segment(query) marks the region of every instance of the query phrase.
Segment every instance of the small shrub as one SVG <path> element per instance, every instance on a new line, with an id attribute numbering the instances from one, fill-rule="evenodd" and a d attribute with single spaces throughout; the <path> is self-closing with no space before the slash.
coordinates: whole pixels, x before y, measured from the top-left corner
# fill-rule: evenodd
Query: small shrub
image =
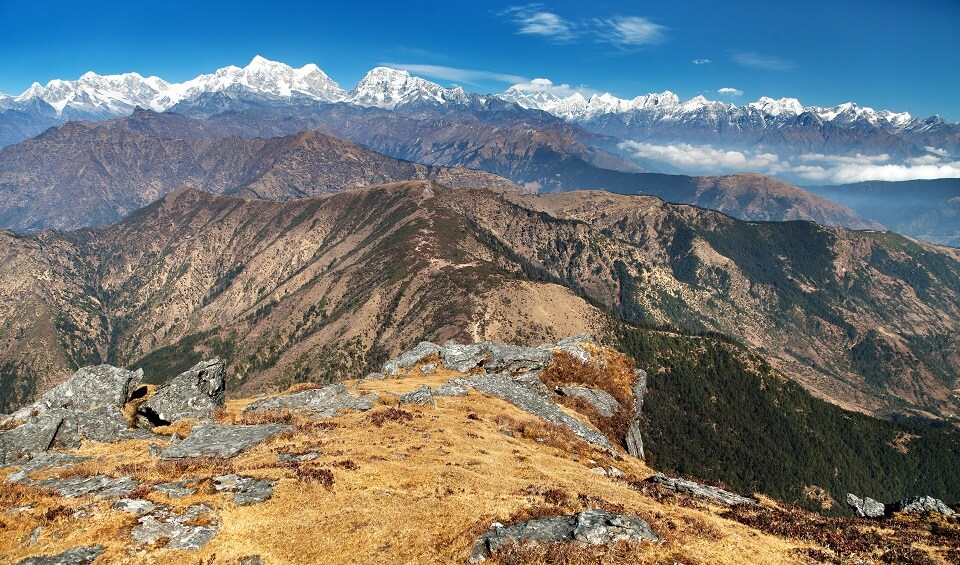
<path id="1" fill-rule="evenodd" d="M 71 517 L 75 511 L 72 508 L 61 505 L 55 505 L 57 506 L 52 506 L 46 509 L 43 514 L 43 520 L 47 522 L 51 522 L 62 518 Z"/>
<path id="2" fill-rule="evenodd" d="M 332 489 L 334 482 L 334 477 L 331 470 L 307 464 L 301 464 L 294 468 L 298 479 L 307 482 L 318 482 L 328 490 Z"/>
<path id="3" fill-rule="evenodd" d="M 407 421 L 411 421 L 413 418 L 413 414 L 402 409 L 394 408 L 390 408 L 383 410 L 379 410 L 372 413 L 370 417 L 371 422 L 377 427 L 381 427 L 388 421 L 394 421 L 400 423 Z"/>
<path id="4" fill-rule="evenodd" d="M 335 467 L 342 468 L 348 470 L 356 470 L 360 467 L 352 460 L 346 459 L 348 460 L 343 460 L 335 462 L 334 465 Z"/>

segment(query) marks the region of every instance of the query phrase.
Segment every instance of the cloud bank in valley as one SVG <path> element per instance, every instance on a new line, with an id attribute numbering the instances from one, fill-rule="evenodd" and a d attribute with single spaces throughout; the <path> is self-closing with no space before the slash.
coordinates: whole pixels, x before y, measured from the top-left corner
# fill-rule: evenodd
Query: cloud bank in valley
<path id="1" fill-rule="evenodd" d="M 812 184 L 842 184 L 869 181 L 898 181 L 960 177 L 960 161 L 941 149 L 930 147 L 927 154 L 895 164 L 887 154 L 841 156 L 810 153 L 788 158 L 784 158 L 774 153 L 757 151 L 720 149 L 710 145 L 672 144 L 655 144 L 633 141 L 624 141 L 619 144 L 619 148 L 639 158 L 664 163 L 690 173 L 705 174 L 715 174 L 739 172 L 756 172 L 779 176 L 791 176 Z"/>

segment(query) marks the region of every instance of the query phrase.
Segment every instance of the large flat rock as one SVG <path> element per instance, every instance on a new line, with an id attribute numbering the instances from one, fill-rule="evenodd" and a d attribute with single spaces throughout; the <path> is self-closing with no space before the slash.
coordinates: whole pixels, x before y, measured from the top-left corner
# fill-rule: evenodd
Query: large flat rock
<path id="1" fill-rule="evenodd" d="M 342 410 L 355 410 L 362 411 L 371 409 L 374 405 L 369 399 L 356 397 L 348 392 L 343 384 L 333 384 L 325 387 L 260 399 L 250 404 L 244 409 L 245 413 L 256 411 L 289 409 L 290 410 L 305 410 L 313 412 L 319 417 L 327 418 L 332 417 Z"/>
<path id="2" fill-rule="evenodd" d="M 190 435 L 178 443 L 167 448 L 161 453 L 161 459 L 173 459 L 207 457 L 231 458 L 243 451 L 258 444 L 273 435 L 291 428 L 291 426 L 279 424 L 245 425 L 211 424 L 197 424 L 193 429 Z"/>

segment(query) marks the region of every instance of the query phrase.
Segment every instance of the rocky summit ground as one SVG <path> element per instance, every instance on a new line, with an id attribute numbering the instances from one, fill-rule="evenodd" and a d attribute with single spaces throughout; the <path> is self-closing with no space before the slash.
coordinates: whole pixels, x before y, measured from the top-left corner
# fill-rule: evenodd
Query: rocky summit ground
<path id="1" fill-rule="evenodd" d="M 932 498 L 889 505 L 851 495 L 849 504 L 876 518 L 828 518 L 762 497 L 752 497 L 654 472 L 642 459 L 642 441 L 635 423 L 641 411 L 647 375 L 621 354 L 582 336 L 533 348 L 495 343 L 422 343 L 362 378 L 331 385 L 298 385 L 280 394 L 252 399 L 225 400 L 223 361 L 207 360 L 160 386 L 145 384 L 144 373 L 105 366 L 84 368 L 29 406 L 0 420 L 0 563 L 32 564 L 115 563 L 287 564 L 292 563 L 705 563 L 908 562 L 957 563 L 960 558 L 960 522 L 952 509 Z"/>

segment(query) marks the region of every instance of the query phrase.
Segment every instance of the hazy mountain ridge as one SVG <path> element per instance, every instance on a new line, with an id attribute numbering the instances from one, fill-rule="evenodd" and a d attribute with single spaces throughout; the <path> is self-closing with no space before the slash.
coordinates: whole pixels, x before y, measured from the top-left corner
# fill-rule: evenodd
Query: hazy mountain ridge
<path id="1" fill-rule="evenodd" d="M 31 382 L 51 382 L 77 365 L 104 361 L 153 365 L 185 361 L 213 349 L 229 351 L 231 374 L 247 375 L 244 390 L 260 390 L 295 377 L 358 370 L 422 338 L 443 341 L 450 338 L 544 339 L 593 328 L 603 315 L 565 288 L 541 280 L 561 282 L 634 321 L 722 332 L 740 339 L 811 390 L 846 407 L 877 412 L 908 411 L 945 417 L 956 412 L 960 340 L 955 330 L 960 319 L 960 255 L 954 250 L 918 244 L 897 235 L 829 229 L 805 222 L 745 223 L 715 212 L 666 204 L 654 198 L 595 193 L 540 195 L 453 190 L 423 181 L 282 203 L 242 200 L 182 189 L 109 228 L 25 237 L 6 233 L 0 283 L 9 292 L 3 304 L 3 339 L 12 345 L 1 360 L 19 380 L 2 388 L 29 394 Z M 32 358 L 49 359 L 38 367 Z"/>
<path id="2" fill-rule="evenodd" d="M 809 191 L 851 208 L 863 217 L 878 221 L 893 230 L 932 242 L 960 248 L 960 179 L 935 179 L 895 182 L 872 181 L 852 184 L 808 187 Z"/>
<path id="3" fill-rule="evenodd" d="M 110 224 L 184 184 L 215 193 L 234 191 L 259 198 L 283 200 L 402 180 L 435 179 L 456 187 L 520 189 L 510 181 L 485 172 L 427 166 L 394 159 L 346 141 L 311 131 L 278 138 L 216 137 L 217 129 L 204 122 L 171 114 L 157 114 L 141 110 L 129 118 L 97 123 L 72 122 L 23 143 L 0 149 L 0 225 L 20 230 L 48 228 L 65 229 Z"/>
<path id="4" fill-rule="evenodd" d="M 379 110 L 363 110 L 360 114 L 342 104 L 322 120 L 297 121 L 262 119 L 256 114 L 234 112 L 200 120 L 175 114 L 139 111 L 126 118 L 96 123 L 69 123 L 23 143 L 0 149 L 0 226 L 17 229 L 70 228 L 110 223 L 185 183 L 209 192 L 240 191 L 249 196 L 283 200 L 395 180 L 433 179 L 453 187 L 519 189 L 508 178 L 531 190 L 549 191 L 604 188 L 615 192 L 652 194 L 669 201 L 694 204 L 753 220 L 809 219 L 823 224 L 862 228 L 882 227 L 830 202 L 781 181 L 759 175 L 734 175 L 723 177 L 694 177 L 631 172 L 631 165 L 584 144 L 568 132 L 524 127 L 522 120 L 511 127 L 497 127 L 478 119 L 465 122 L 435 115 L 409 115 Z M 310 131 L 267 140 L 249 136 L 281 134 L 312 127 L 358 142 L 395 157 L 428 163 L 428 167 L 398 160 Z"/>

